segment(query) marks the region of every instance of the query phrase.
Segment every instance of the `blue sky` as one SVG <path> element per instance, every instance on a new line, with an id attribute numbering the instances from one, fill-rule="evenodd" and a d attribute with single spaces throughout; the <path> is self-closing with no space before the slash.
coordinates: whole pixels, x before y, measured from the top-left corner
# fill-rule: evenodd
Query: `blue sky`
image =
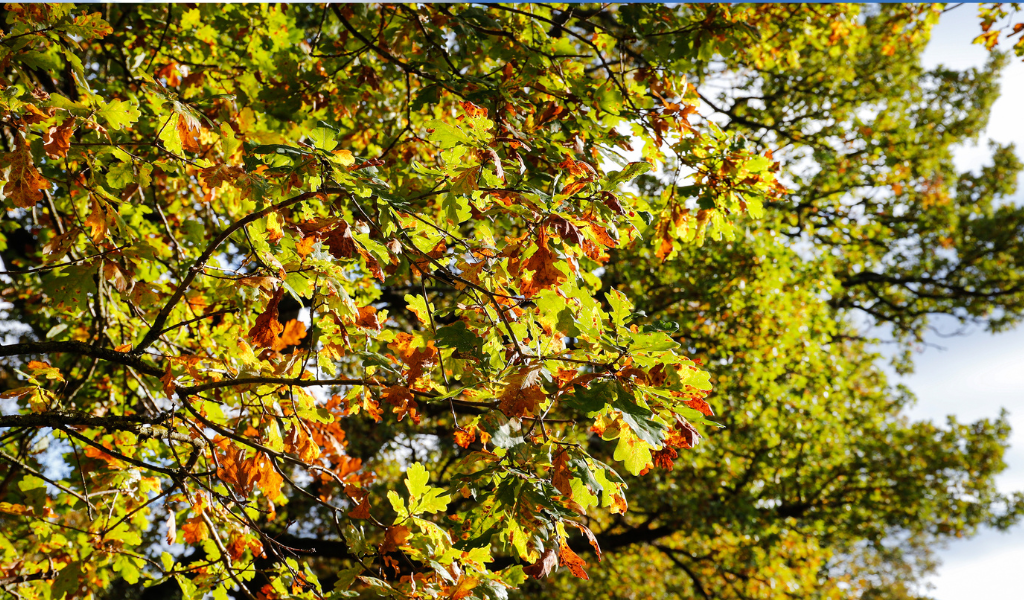
<path id="1" fill-rule="evenodd" d="M 1001 492 L 1024 491 L 1024 327 L 995 336 L 981 331 L 957 338 L 932 338 L 930 342 L 943 346 L 943 350 L 928 348 L 917 356 L 915 374 L 899 379 L 916 393 L 919 403 L 909 411 L 910 418 L 943 421 L 950 413 L 965 421 L 997 416 L 1001 408 L 1009 410 L 1013 434 L 1007 460 L 1009 467 L 997 480 Z M 1022 525 L 1007 533 L 984 531 L 973 539 L 955 541 L 940 553 L 943 564 L 930 582 L 934 587 L 929 594 L 938 600 L 961 600 L 967 598 L 984 598 L 988 600 L 1018 600 L 1024 593 L 1024 529 Z M 976 169 L 986 162 L 989 153 L 987 139 L 1016 143 L 1019 157 L 1024 155 L 1024 113 L 1021 109 L 1024 92 L 1024 62 L 1016 57 L 1003 73 L 1001 95 L 993 109 L 987 133 L 977 146 L 958 149 L 955 156 L 959 168 Z M 970 43 L 980 31 L 975 5 L 965 5 L 943 16 L 924 55 L 924 65 L 929 68 L 940 64 L 959 69 L 982 65 L 988 54 L 983 48 Z M 1019 204 L 1024 203 L 1024 189 L 1013 198 Z"/>

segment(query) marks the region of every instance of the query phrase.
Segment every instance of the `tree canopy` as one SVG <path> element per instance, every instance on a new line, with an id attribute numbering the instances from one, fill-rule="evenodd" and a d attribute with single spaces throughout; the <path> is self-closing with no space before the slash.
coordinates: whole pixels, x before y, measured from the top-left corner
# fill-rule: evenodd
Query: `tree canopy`
<path id="1" fill-rule="evenodd" d="M 904 352 L 895 363 L 904 370 L 936 314 L 1004 331 L 1024 315 L 1024 209 L 1007 202 L 1022 166 L 1011 147 L 994 147 L 990 167 L 958 173 L 951 151 L 983 132 L 1005 56 L 995 53 L 984 70 L 922 69 L 919 57 L 942 6 L 756 5 L 7 5 L 0 46 L 4 218 L 0 226 L 4 339 L 0 349 L 0 589 L 23 598 L 450 598 L 910 598 L 940 541 L 1017 522 L 1024 500 L 995 490 L 1010 429 L 1005 420 L 912 422 L 900 413 L 913 397 L 887 383 L 871 332 L 881 327 Z M 1000 6 L 982 8 L 982 43 L 1020 28 L 992 25 L 1013 15 Z"/>

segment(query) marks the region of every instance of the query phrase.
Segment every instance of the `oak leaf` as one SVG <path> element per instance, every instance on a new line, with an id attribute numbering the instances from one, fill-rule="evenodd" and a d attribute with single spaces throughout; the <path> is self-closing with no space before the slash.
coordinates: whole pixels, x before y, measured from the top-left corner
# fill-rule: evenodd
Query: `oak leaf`
<path id="1" fill-rule="evenodd" d="M 384 540 L 381 545 L 380 552 L 383 554 L 396 550 L 401 546 L 405 544 L 412 535 L 408 527 L 401 525 L 395 525 L 387 528 Z"/>
<path id="2" fill-rule="evenodd" d="M 454 434 L 454 438 L 457 445 L 462 448 L 468 448 L 471 443 L 476 440 L 476 430 L 474 429 L 469 430 L 465 429 L 457 429 Z"/>
<path id="3" fill-rule="evenodd" d="M 181 141 L 182 147 L 186 151 L 198 153 L 203 149 L 199 143 L 199 135 L 201 131 L 201 125 L 197 119 L 190 114 L 182 112 L 178 114 L 176 126 L 178 135 Z"/>
<path id="4" fill-rule="evenodd" d="M 410 386 L 414 388 L 417 381 L 423 374 L 424 370 L 432 366 L 437 355 L 437 350 L 432 339 L 425 347 L 417 347 L 416 342 L 417 338 L 407 333 L 403 332 L 398 334 L 388 347 L 395 351 L 398 357 L 407 367 L 407 375 Z"/>
<path id="5" fill-rule="evenodd" d="M 562 494 L 568 499 L 572 499 L 571 479 L 572 481 L 572 472 L 568 467 L 568 452 L 563 449 L 556 456 L 553 462 L 552 469 L 552 485 Z"/>
<path id="6" fill-rule="evenodd" d="M 4 157 L 3 162 L 10 167 L 3 193 L 12 200 L 15 206 L 21 208 L 30 208 L 43 199 L 42 190 L 49 190 L 50 184 L 35 167 L 28 145 L 20 135 L 15 135 L 16 149 Z"/>
<path id="7" fill-rule="evenodd" d="M 559 548 L 558 557 L 560 565 L 568 567 L 572 574 L 580 579 L 589 580 L 589 576 L 584 569 L 588 564 L 574 552 L 568 545 L 563 543 Z"/>
<path id="8" fill-rule="evenodd" d="M 73 117 L 68 117 L 62 124 L 50 127 L 44 137 L 44 150 L 48 156 L 55 158 L 62 158 L 66 156 L 70 148 L 71 137 L 75 129 L 76 119 Z"/>
<path id="9" fill-rule="evenodd" d="M 106 235 L 108 225 L 106 212 L 101 201 L 94 196 L 92 197 L 91 212 L 87 216 L 84 222 L 90 229 L 90 235 L 94 243 L 100 243 Z"/>
<path id="10" fill-rule="evenodd" d="M 381 325 L 377 316 L 377 309 L 371 305 L 359 308 L 356 323 L 357 326 L 377 332 L 381 331 Z"/>
<path id="11" fill-rule="evenodd" d="M 185 543 L 191 544 L 195 544 L 207 538 L 209 534 L 207 526 L 205 522 L 202 518 L 197 516 L 187 521 L 182 525 L 181 530 L 183 537 Z"/>
<path id="12" fill-rule="evenodd" d="M 535 413 L 538 405 L 546 399 L 546 394 L 539 384 L 539 370 L 535 368 L 526 368 L 510 377 L 499 399 L 499 409 L 509 417 L 521 417 L 529 413 Z"/>
<path id="13" fill-rule="evenodd" d="M 521 293 L 527 297 L 532 297 L 542 290 L 555 287 L 566 281 L 566 275 L 554 265 L 558 257 L 548 248 L 547 235 L 542 229 L 537 241 L 537 249 L 522 266 L 523 271 L 528 271 L 528 274 L 524 273 L 520 289 Z"/>
<path id="14" fill-rule="evenodd" d="M 549 548 L 544 551 L 536 562 L 522 569 L 524 573 L 536 579 L 542 579 L 548 576 L 558 562 L 558 557 L 553 549 Z"/>
<path id="15" fill-rule="evenodd" d="M 389 404 L 394 407 L 393 412 L 398 415 L 398 421 L 401 421 L 406 415 L 410 416 L 411 420 L 417 424 L 421 421 L 418 412 L 418 406 L 411 391 L 406 386 L 390 386 L 385 389 L 382 394 L 382 398 Z"/>
<path id="16" fill-rule="evenodd" d="M 268 303 L 263 313 L 258 316 L 256 322 L 249 332 L 249 338 L 257 347 L 273 348 L 275 342 L 278 338 L 278 335 L 284 331 L 284 327 L 278 320 L 278 306 L 284 294 L 284 289 L 282 285 L 275 293 Z"/>
<path id="17" fill-rule="evenodd" d="M 347 222 L 343 220 L 336 226 L 325 234 L 328 250 L 335 258 L 350 258 L 354 257 L 357 251 L 357 246 L 352 236 L 351 229 Z"/>

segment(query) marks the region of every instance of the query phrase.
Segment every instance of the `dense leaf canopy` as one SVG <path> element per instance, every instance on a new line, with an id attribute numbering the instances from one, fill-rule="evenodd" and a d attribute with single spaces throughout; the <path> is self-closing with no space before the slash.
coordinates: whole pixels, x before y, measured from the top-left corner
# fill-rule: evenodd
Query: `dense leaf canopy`
<path id="1" fill-rule="evenodd" d="M 962 174 L 951 163 L 954 146 L 978 138 L 998 90 L 999 53 L 980 71 L 924 70 L 917 59 L 942 8 L 920 4 L 872 10 L 846 5 L 8 5 L 0 46 L 4 219 L 0 227 L 5 338 L 0 349 L 0 588 L 23 598 L 450 598 L 565 597 L 768 598 L 909 598 L 940 540 L 1016 523 L 1024 502 L 994 489 L 1009 432 L 1005 419 L 937 425 L 900 416 L 911 397 L 887 383 L 869 334 L 880 327 L 908 352 L 938 314 L 1002 331 L 1024 315 L 1024 210 L 1009 203 L 1021 165 L 1010 147 L 993 147 L 992 165 Z M 997 31 L 1008 9 L 983 8 L 984 31 Z"/>

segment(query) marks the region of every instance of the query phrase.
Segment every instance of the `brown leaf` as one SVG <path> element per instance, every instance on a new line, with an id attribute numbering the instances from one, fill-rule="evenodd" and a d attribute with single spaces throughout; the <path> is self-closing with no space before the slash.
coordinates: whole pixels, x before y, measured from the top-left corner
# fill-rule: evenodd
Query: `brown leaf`
<path id="1" fill-rule="evenodd" d="M 486 149 L 483 153 L 485 157 L 489 159 L 493 163 L 497 177 L 504 182 L 505 178 L 503 167 L 499 155 L 492 149 Z"/>
<path id="2" fill-rule="evenodd" d="M 198 120 L 186 113 L 179 113 L 177 121 L 177 132 L 181 141 L 184 150 L 197 153 L 201 151 L 202 149 L 199 143 L 199 135 L 201 131 L 201 126 Z"/>
<path id="3" fill-rule="evenodd" d="M 542 290 L 558 286 L 565 281 L 566 275 L 554 266 L 557 257 L 548 247 L 546 234 L 542 229 L 537 241 L 537 250 L 522 266 L 523 271 L 531 271 L 532 273 L 524 274 L 520 288 L 521 293 L 527 297 L 532 297 Z"/>
<path id="4" fill-rule="evenodd" d="M 357 250 L 364 260 L 365 266 L 372 276 L 382 282 L 385 281 L 385 277 L 377 260 L 364 249 L 357 246 Z"/>
<path id="5" fill-rule="evenodd" d="M 584 241 L 584 237 L 580 230 L 576 225 L 564 218 L 556 215 L 551 215 L 547 222 L 553 229 L 556 235 L 564 241 L 578 246 L 582 245 Z"/>
<path id="6" fill-rule="evenodd" d="M 541 579 L 548 576 L 557 563 L 557 556 L 554 549 L 549 548 L 544 551 L 536 562 L 528 566 L 523 569 L 524 573 L 531 576 L 536 579 Z"/>
<path id="7" fill-rule="evenodd" d="M 328 247 L 328 251 L 336 258 L 349 258 L 354 257 L 357 251 L 357 247 L 351 233 L 350 227 L 346 221 L 342 220 L 337 226 L 326 233 L 326 239 Z"/>
<path id="8" fill-rule="evenodd" d="M 381 325 L 378 320 L 376 308 L 370 305 L 358 309 L 358 316 L 355 324 L 360 327 L 378 332 L 381 330 Z"/>
<path id="9" fill-rule="evenodd" d="M 571 487 L 572 473 L 567 464 L 568 460 L 568 455 L 567 451 L 563 449 L 557 455 L 552 466 L 552 484 L 558 491 L 568 499 L 572 499 L 572 491 Z"/>
<path id="10" fill-rule="evenodd" d="M 175 544 L 177 536 L 176 527 L 176 523 L 174 514 L 173 513 L 168 516 L 166 523 L 166 535 L 165 539 L 168 544 Z"/>
<path id="11" fill-rule="evenodd" d="M 398 421 L 400 421 L 408 414 L 414 423 L 419 424 L 420 420 L 418 413 L 418 406 L 411 391 L 406 386 L 390 386 L 383 391 L 382 397 L 386 402 L 394 407 L 394 413 L 398 415 Z"/>
<path id="12" fill-rule="evenodd" d="M 232 183 L 244 175 L 244 171 L 241 167 L 235 166 L 231 166 L 222 163 L 205 168 L 201 170 L 200 179 L 208 188 L 213 189 L 220 187 L 225 182 Z"/>
<path id="13" fill-rule="evenodd" d="M 70 148 L 71 137 L 74 131 L 76 122 L 75 117 L 68 117 L 61 125 L 50 127 L 44 137 L 44 150 L 46 154 L 54 158 L 62 158 L 66 156 Z"/>
<path id="14" fill-rule="evenodd" d="M 255 324 L 249 331 L 249 338 L 257 347 L 273 348 L 278 335 L 284 330 L 284 326 L 278 321 L 278 306 L 284 294 L 284 288 L 280 287 L 268 303 L 266 308 L 262 314 L 258 317 Z"/>
<path id="15" fill-rule="evenodd" d="M 619 199 L 614 193 L 607 191 L 602 191 L 601 195 L 603 203 L 612 211 L 620 215 L 625 215 L 626 213 Z"/>
<path id="16" fill-rule="evenodd" d="M 117 263 L 111 262 L 104 262 L 103 267 L 103 272 L 105 279 L 111 283 L 121 293 L 125 292 L 128 288 L 131 282 L 131 276 L 125 272 Z"/>
<path id="17" fill-rule="evenodd" d="M 369 508 L 369 501 L 365 496 L 357 505 L 356 507 L 347 513 L 347 516 L 354 519 L 369 519 L 371 516 Z"/>
<path id="18" fill-rule="evenodd" d="M 406 543 L 411 536 L 411 533 L 408 527 L 400 525 L 397 525 L 386 528 L 385 537 L 380 549 L 381 553 L 384 554 L 395 550 Z"/>
<path id="19" fill-rule="evenodd" d="M 50 185 L 35 167 L 31 153 L 25 140 L 19 135 L 15 135 L 16 145 L 15 151 L 5 156 L 3 162 L 10 165 L 10 169 L 7 182 L 2 192 L 12 200 L 16 207 L 23 208 L 30 208 L 43 199 L 42 190 L 49 189 Z"/>
<path id="20" fill-rule="evenodd" d="M 500 396 L 499 409 L 509 417 L 521 417 L 529 413 L 536 413 L 537 405 L 545 400 L 546 394 L 539 384 L 539 369 L 525 369 L 509 378 L 508 383 Z"/>
<path id="21" fill-rule="evenodd" d="M 568 567 L 574 576 L 589 581 L 589 577 L 584 569 L 588 564 L 582 559 L 566 544 L 561 544 L 559 548 L 558 557 L 560 565 Z"/>
<path id="22" fill-rule="evenodd" d="M 107 214 L 102 203 L 94 196 L 92 196 L 91 211 L 84 221 L 85 225 L 89 227 L 91 237 L 94 243 L 100 243 L 106 235 L 108 226 L 107 219 Z"/>
<path id="23" fill-rule="evenodd" d="M 595 553 L 599 561 L 603 560 L 601 550 L 595 535 L 589 528 L 582 524 L 571 521 L 565 521 L 568 523 L 578 528 L 585 536 L 595 551 Z"/>

